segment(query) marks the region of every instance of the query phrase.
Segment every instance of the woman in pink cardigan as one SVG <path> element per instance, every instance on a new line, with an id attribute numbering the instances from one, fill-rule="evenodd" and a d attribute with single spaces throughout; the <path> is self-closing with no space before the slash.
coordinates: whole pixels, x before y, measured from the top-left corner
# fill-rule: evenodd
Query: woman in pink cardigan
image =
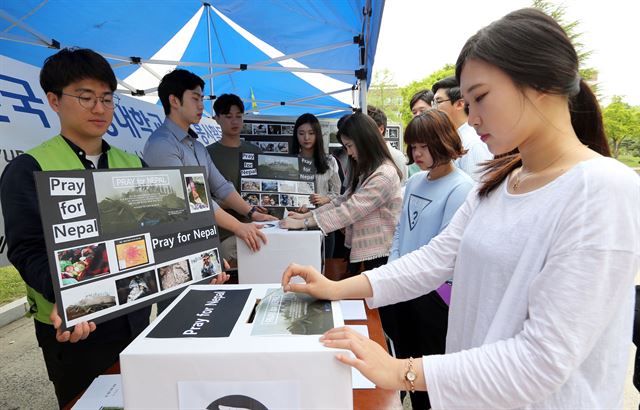
<path id="1" fill-rule="evenodd" d="M 291 212 L 287 218 L 281 221 L 281 227 L 291 229 L 306 229 L 318 227 L 325 235 L 345 227 L 345 247 L 350 248 L 349 273 L 355 274 L 359 273 L 362 262 L 366 270 L 386 264 L 401 207 L 400 174 L 374 121 L 365 114 L 355 113 L 347 118 L 338 132 L 338 136 L 350 157 L 350 184 L 345 193 L 313 211 L 304 213 Z"/>

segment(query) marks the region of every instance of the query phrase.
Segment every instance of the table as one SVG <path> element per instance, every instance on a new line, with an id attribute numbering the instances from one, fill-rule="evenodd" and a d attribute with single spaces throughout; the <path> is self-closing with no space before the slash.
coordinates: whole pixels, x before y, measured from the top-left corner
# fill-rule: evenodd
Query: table
<path id="1" fill-rule="evenodd" d="M 381 389 L 376 387 L 375 389 L 353 389 L 353 400 L 354 410 L 385 409 L 402 409 L 398 391 Z M 382 346 L 387 351 L 387 347 L 377 309 L 371 310 L 365 304 L 365 308 L 367 316 L 367 321 L 344 321 L 348 325 L 367 325 L 370 338 Z M 334 280 L 338 280 L 345 277 L 347 263 L 339 259 L 329 259 L 325 261 L 325 275 Z M 120 374 L 120 366 L 118 361 L 104 373 L 107 374 Z M 70 409 L 82 395 L 81 393 L 71 402 L 64 407 L 65 410 Z"/>

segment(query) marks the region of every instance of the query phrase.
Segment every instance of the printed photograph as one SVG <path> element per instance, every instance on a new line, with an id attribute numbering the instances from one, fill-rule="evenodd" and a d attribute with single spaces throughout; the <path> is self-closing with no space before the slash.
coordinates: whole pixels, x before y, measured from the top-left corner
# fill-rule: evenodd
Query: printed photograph
<path id="1" fill-rule="evenodd" d="M 297 191 L 295 192 L 306 194 L 310 194 L 314 193 L 314 184 L 313 182 L 303 181 L 298 181 L 297 184 Z"/>
<path id="2" fill-rule="evenodd" d="M 281 134 L 284 135 L 293 135 L 293 130 L 294 126 L 292 125 L 282 125 L 281 128 Z"/>
<path id="3" fill-rule="evenodd" d="M 115 281 L 117 292 L 119 305 L 121 305 L 135 301 L 158 292 L 158 285 L 154 269 L 146 272 L 139 273 L 134 275 L 119 279 Z"/>
<path id="4" fill-rule="evenodd" d="M 286 194 L 281 194 L 280 197 L 280 205 L 283 206 L 287 207 L 291 207 L 295 206 L 294 203 L 294 199 L 292 195 Z"/>
<path id="5" fill-rule="evenodd" d="M 267 133 L 267 125 L 265 124 L 252 124 L 252 130 L 254 135 L 266 135 Z"/>
<path id="6" fill-rule="evenodd" d="M 288 154 L 289 152 L 289 144 L 286 142 L 277 142 L 276 144 L 276 148 L 275 152 L 282 154 Z"/>
<path id="7" fill-rule="evenodd" d="M 398 129 L 396 128 L 388 128 L 388 138 L 392 140 L 397 140 L 398 138 Z"/>
<path id="8" fill-rule="evenodd" d="M 299 164 L 298 157 L 281 156 L 258 154 L 258 173 L 263 178 L 286 179 L 299 179 Z"/>
<path id="9" fill-rule="evenodd" d="M 217 247 L 189 257 L 189 263 L 193 278 L 196 281 L 201 279 L 217 275 L 222 271 L 221 263 Z"/>
<path id="10" fill-rule="evenodd" d="M 298 207 L 305 206 L 308 208 L 314 207 L 311 204 L 309 196 L 305 195 L 297 195 L 295 196 L 294 197 L 294 205 L 292 206 Z"/>
<path id="11" fill-rule="evenodd" d="M 267 295 L 262 299 L 256 308 L 256 314 L 251 335 L 319 335 L 334 327 L 332 307 L 330 301 L 315 299 L 309 295 L 298 293 L 283 293 L 281 287 L 267 290 Z"/>
<path id="12" fill-rule="evenodd" d="M 109 274 L 110 270 L 108 256 L 105 242 L 98 243 L 62 250 L 56 252 L 56 258 L 59 271 L 58 271 L 60 280 L 63 287 Z"/>
<path id="13" fill-rule="evenodd" d="M 190 209 L 192 213 L 207 211 L 210 209 L 206 189 L 206 182 L 203 174 L 187 174 L 185 177 L 185 186 L 188 197 Z"/>
<path id="14" fill-rule="evenodd" d="M 244 192 L 241 194 L 243 199 L 250 205 L 255 206 L 259 206 L 260 203 L 259 194 L 255 193 L 248 193 Z"/>
<path id="15" fill-rule="evenodd" d="M 280 135 L 281 133 L 281 125 L 271 124 L 269 125 L 268 126 L 268 134 L 273 135 Z"/>
<path id="16" fill-rule="evenodd" d="M 266 153 L 276 153 L 276 142 L 260 141 L 259 140 L 258 145 L 261 150 Z"/>
<path id="17" fill-rule="evenodd" d="M 272 180 L 264 180 L 266 181 L 262 181 L 262 191 L 275 192 L 279 191 L 278 190 L 278 181 Z"/>
<path id="18" fill-rule="evenodd" d="M 111 280 L 105 280 L 86 284 L 82 286 L 77 286 L 69 289 L 62 292 L 61 295 L 65 309 L 65 314 L 68 322 L 100 311 L 112 307 L 116 305 L 116 293 Z M 67 323 L 72 326 L 75 323 Z"/>
<path id="19" fill-rule="evenodd" d="M 150 261 L 147 247 L 146 237 L 142 235 L 132 237 L 114 240 L 114 242 L 119 269 L 123 270 L 147 264 Z"/>
<path id="20" fill-rule="evenodd" d="M 158 276 L 160 283 L 161 290 L 169 289 L 183 284 L 192 280 L 192 276 L 189 268 L 187 259 L 175 262 L 157 268 Z"/>
<path id="21" fill-rule="evenodd" d="M 261 189 L 261 181 L 259 180 L 254 179 L 242 178 L 241 183 L 241 191 L 260 191 Z"/>
<path id="22" fill-rule="evenodd" d="M 160 224 L 187 220 L 188 214 L 184 193 L 183 182 L 179 170 L 138 170 L 136 171 L 113 171 L 97 172 L 93 174 L 102 230 L 102 234 L 116 233 Z"/>
<path id="23" fill-rule="evenodd" d="M 261 197 L 261 205 L 264 206 L 279 206 L 280 204 L 279 199 L 279 195 L 277 194 L 262 194 Z"/>
<path id="24" fill-rule="evenodd" d="M 298 192 L 297 185 L 297 181 L 278 181 L 278 191 L 281 192 L 285 192 L 296 193 Z"/>
<path id="25" fill-rule="evenodd" d="M 248 135 L 252 134 L 252 124 L 250 123 L 246 123 L 246 121 L 243 125 L 243 127 L 241 130 L 241 134 Z"/>

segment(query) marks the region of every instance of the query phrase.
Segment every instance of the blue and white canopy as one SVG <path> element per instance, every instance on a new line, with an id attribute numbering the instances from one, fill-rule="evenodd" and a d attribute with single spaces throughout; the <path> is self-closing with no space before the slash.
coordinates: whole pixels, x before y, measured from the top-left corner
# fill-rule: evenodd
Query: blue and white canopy
<path id="1" fill-rule="evenodd" d="M 329 116 L 340 116 L 363 102 L 374 59 L 384 4 L 384 0 L 215 0 L 207 2 L 192 0 L 93 0 L 89 1 L 57 0 L 6 0 L 0 10 L 0 54 L 38 66 L 59 47 L 74 46 L 92 48 L 108 58 L 119 80 L 121 92 L 139 95 L 148 101 L 157 102 L 155 92 L 161 76 L 177 67 L 189 69 L 205 79 L 205 94 L 213 96 L 231 92 L 239 95 L 245 102 L 248 110 L 267 115 L 297 115 L 306 112 Z"/>

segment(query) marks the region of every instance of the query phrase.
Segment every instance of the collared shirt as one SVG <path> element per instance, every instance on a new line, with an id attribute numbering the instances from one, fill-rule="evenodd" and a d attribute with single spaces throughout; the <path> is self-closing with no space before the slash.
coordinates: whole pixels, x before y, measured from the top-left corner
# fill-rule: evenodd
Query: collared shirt
<path id="1" fill-rule="evenodd" d="M 154 167 L 175 166 L 204 166 L 211 194 L 216 201 L 224 201 L 227 196 L 235 191 L 233 184 L 225 179 L 213 163 L 209 154 L 203 144 L 197 140 L 197 135 L 191 128 L 186 132 L 180 128 L 177 124 L 167 117 L 162 125 L 153 132 L 146 143 L 143 152 L 143 158 L 149 165 Z M 220 205 L 213 203 L 214 210 L 218 209 Z"/>
<path id="2" fill-rule="evenodd" d="M 482 175 L 480 168 L 481 164 L 485 161 L 493 159 L 493 156 L 486 145 L 477 134 L 474 128 L 470 126 L 467 122 L 464 122 L 457 130 L 462 142 L 463 148 L 468 150 L 466 154 L 454 161 L 456 165 L 474 179 L 475 182 L 479 181 Z"/>

